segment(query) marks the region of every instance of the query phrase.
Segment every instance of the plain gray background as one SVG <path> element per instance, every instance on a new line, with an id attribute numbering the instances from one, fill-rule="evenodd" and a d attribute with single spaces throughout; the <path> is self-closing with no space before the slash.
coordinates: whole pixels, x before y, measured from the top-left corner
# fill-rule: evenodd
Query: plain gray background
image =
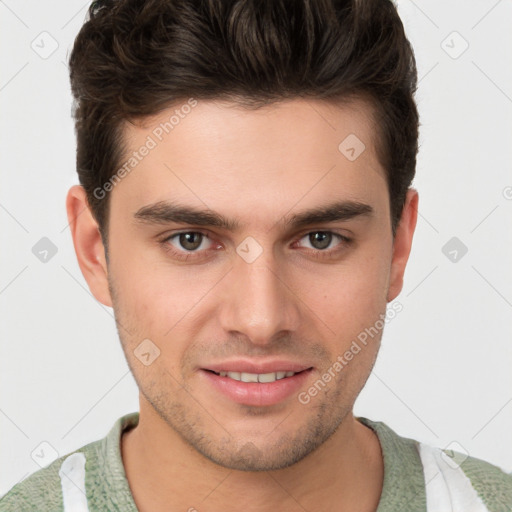
<path id="1" fill-rule="evenodd" d="M 508 1 L 402 1 L 397 4 L 416 54 L 420 79 L 417 99 L 421 117 L 421 146 L 414 185 L 420 192 L 419 220 L 401 301 L 404 310 L 386 327 L 377 364 L 354 408 L 356 415 L 384 421 L 399 434 L 442 447 L 450 446 L 512 471 L 512 319 L 512 200 L 511 147 L 512 135 L 512 3 Z M 0 190 L 1 251 L 0 300 L 1 307 L 0 408 L 0 495 L 44 464 L 105 435 L 119 416 L 138 409 L 138 391 L 122 353 L 111 311 L 91 296 L 76 261 L 65 211 L 65 193 L 77 180 L 74 165 L 75 146 L 67 65 L 68 56 L 89 4 L 76 1 L 17 2 L 0 0 L 0 130 L 1 185 Z M 44 263 L 36 255 L 44 236 L 56 247 Z"/>

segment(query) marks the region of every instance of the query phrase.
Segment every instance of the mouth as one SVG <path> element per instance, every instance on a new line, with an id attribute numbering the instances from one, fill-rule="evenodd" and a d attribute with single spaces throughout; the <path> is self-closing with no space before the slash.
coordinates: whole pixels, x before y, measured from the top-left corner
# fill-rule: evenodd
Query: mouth
<path id="1" fill-rule="evenodd" d="M 282 403 L 299 393 L 305 386 L 306 382 L 313 371 L 313 367 L 292 365 L 293 369 L 283 367 L 274 371 L 263 370 L 250 372 L 246 371 L 237 371 L 233 368 L 226 368 L 218 367 L 214 369 L 203 367 L 199 373 L 202 377 L 205 384 L 215 392 L 235 403 L 252 406 L 270 406 Z"/>
<path id="2" fill-rule="evenodd" d="M 287 378 L 289 378 L 303 372 L 285 371 L 281 371 L 266 373 L 254 373 L 230 371 L 222 371 L 216 372 L 212 370 L 205 370 L 222 377 L 226 377 L 240 382 L 251 383 L 270 383 Z M 302 371 L 307 371 L 312 368 L 307 369 Z"/>

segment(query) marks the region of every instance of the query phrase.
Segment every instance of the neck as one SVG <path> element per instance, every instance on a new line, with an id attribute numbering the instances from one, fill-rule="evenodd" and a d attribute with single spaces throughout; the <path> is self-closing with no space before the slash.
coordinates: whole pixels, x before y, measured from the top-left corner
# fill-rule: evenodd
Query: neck
<path id="1" fill-rule="evenodd" d="M 256 512 L 278 509 L 284 512 L 302 510 L 310 510 L 374 512 L 377 508 L 382 488 L 384 470 L 380 444 L 374 432 L 355 419 L 352 412 L 347 415 L 338 429 L 323 445 L 293 466 L 283 469 L 271 471 L 251 472 L 232 470 L 218 465 L 207 459 L 188 444 L 149 407 L 142 407 L 142 402 L 138 426 L 123 434 L 121 444 L 123 462 L 130 487 L 139 512 L 153 512 L 181 510 L 214 511 L 222 510 L 227 512 L 240 510 L 242 496 L 244 509 Z"/>

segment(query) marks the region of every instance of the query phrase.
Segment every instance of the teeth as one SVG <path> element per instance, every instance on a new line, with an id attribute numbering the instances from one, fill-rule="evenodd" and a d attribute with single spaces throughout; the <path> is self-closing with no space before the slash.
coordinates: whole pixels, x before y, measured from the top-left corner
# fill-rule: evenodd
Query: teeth
<path id="1" fill-rule="evenodd" d="M 278 379 L 277 378 L 276 373 L 269 373 L 265 374 L 259 374 L 258 377 L 258 382 L 266 383 L 273 382 Z"/>
<path id="2" fill-rule="evenodd" d="M 258 374 L 254 374 L 242 372 L 240 375 L 240 380 L 247 383 L 252 382 L 258 382 Z M 228 372 L 228 377 L 231 377 L 231 372 Z"/>
<path id="3" fill-rule="evenodd" d="M 263 374 L 257 374 L 242 372 L 232 372 L 220 371 L 219 375 L 223 377 L 228 377 L 235 380 L 250 383 L 252 382 L 269 383 L 288 377 L 295 375 L 295 372 L 290 371 L 286 372 L 282 371 Z"/>

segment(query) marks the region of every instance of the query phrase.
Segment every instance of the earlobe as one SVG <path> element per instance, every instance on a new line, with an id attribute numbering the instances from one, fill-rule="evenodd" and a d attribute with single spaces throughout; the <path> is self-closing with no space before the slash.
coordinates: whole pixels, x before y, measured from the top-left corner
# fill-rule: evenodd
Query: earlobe
<path id="1" fill-rule="evenodd" d="M 106 262 L 104 245 L 100 234 L 98 225 L 90 209 L 85 191 L 81 185 L 74 185 L 68 192 L 66 200 L 67 215 L 78 263 L 91 292 L 98 301 L 107 306 L 112 307 L 112 303 L 108 285 L 108 270 Z"/>
<path id="2" fill-rule="evenodd" d="M 417 218 L 419 197 L 418 192 L 414 189 L 410 188 L 407 193 L 406 199 L 402 213 L 401 219 L 396 231 L 393 247 L 393 253 L 391 266 L 390 281 L 388 292 L 387 301 L 390 302 L 396 298 L 402 290 L 404 273 L 411 249 Z"/>

